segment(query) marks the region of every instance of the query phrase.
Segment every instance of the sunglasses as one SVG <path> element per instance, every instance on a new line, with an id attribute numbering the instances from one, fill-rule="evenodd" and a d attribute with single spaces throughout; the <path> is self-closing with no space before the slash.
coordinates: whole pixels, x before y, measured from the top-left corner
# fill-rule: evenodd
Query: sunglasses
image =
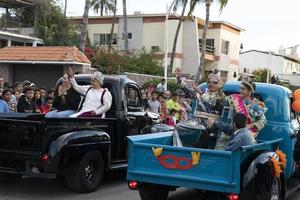
<path id="1" fill-rule="evenodd" d="M 218 82 L 216 81 L 209 81 L 206 83 L 214 85 L 218 84 Z"/>

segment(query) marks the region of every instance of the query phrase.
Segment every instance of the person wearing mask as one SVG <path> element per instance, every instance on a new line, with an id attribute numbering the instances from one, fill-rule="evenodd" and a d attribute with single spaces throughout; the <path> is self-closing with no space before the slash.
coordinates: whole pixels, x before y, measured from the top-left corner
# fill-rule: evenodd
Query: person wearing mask
<path id="1" fill-rule="evenodd" d="M 54 99 L 52 103 L 53 110 L 47 113 L 45 117 L 50 118 L 65 118 L 70 116 L 71 115 L 76 113 L 81 99 L 80 94 L 74 90 L 68 78 L 68 74 L 65 74 L 62 79 L 62 81 L 55 92 Z"/>
<path id="2" fill-rule="evenodd" d="M 17 107 L 17 111 L 23 113 L 35 113 L 36 111 L 36 105 L 33 100 L 34 96 L 34 92 L 33 88 L 27 87 L 28 88 L 24 88 L 24 95 L 21 97 L 20 98 Z"/>
<path id="3" fill-rule="evenodd" d="M 81 86 L 79 86 L 76 82 L 72 68 L 70 66 L 68 74 L 73 88 L 75 90 L 79 93 L 83 95 L 85 95 L 85 99 L 79 112 L 72 115 L 69 117 L 97 117 L 104 118 L 105 116 L 105 112 L 106 112 L 110 109 L 112 102 L 112 98 L 111 94 L 108 89 L 102 88 L 104 79 L 104 77 L 102 73 L 98 71 L 94 72 L 91 78 L 91 85 Z"/>

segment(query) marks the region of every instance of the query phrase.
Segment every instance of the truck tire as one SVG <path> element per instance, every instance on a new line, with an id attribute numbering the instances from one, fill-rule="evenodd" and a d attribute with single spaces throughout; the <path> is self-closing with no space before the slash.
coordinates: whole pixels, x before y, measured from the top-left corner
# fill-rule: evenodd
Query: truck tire
<path id="1" fill-rule="evenodd" d="M 141 200 L 166 200 L 168 196 L 169 192 L 170 191 L 166 188 L 162 186 L 151 184 L 142 184 L 140 188 L 139 187 L 139 192 Z"/>
<path id="2" fill-rule="evenodd" d="M 67 173 L 65 177 L 66 185 L 73 191 L 81 193 L 87 193 L 95 191 L 102 181 L 104 169 L 103 159 L 101 153 L 98 151 L 90 151 L 78 162 L 70 165 L 67 169 Z"/>
<path id="3" fill-rule="evenodd" d="M 15 182 L 21 179 L 22 177 L 23 176 L 19 174 L 15 174 L 5 173 L 1 172 L 0 175 L 0 182 Z"/>

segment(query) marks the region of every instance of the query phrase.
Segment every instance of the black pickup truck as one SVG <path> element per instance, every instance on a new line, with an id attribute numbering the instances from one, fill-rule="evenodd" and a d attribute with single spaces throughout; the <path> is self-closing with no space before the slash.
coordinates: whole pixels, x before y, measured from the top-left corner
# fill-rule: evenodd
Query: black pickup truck
<path id="1" fill-rule="evenodd" d="M 158 116 L 151 117 L 143 112 L 141 96 L 138 85 L 133 81 L 123 76 L 106 76 L 104 80 L 104 87 L 108 89 L 111 93 L 113 98 L 111 109 L 106 113 L 106 118 L 101 119 L 97 118 L 46 118 L 41 114 L 12 113 L 6 114 L 0 114 L 0 181 L 15 181 L 19 179 L 23 176 L 54 177 L 65 182 L 70 189 L 77 192 L 87 193 L 96 190 L 101 181 L 105 171 L 115 169 L 127 167 L 127 136 L 150 132 L 155 118 Z M 76 79 L 79 85 L 88 85 L 90 82 L 90 75 L 76 75 Z M 128 104 L 128 93 L 135 98 L 135 104 Z"/>

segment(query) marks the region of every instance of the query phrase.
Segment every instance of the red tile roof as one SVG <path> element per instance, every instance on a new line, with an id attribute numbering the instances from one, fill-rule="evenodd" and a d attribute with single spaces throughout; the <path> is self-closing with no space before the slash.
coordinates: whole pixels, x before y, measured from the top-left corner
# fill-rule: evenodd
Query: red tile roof
<path id="1" fill-rule="evenodd" d="M 85 63 L 89 64 L 91 63 L 85 55 L 76 47 L 54 46 L 43 46 L 35 47 L 19 46 L 15 46 L 13 47 L 9 47 L 1 48 L 0 51 L 0 62 L 3 61 L 29 61 L 46 62 L 50 62 L 57 63 L 55 62 L 77 63 Z"/>

